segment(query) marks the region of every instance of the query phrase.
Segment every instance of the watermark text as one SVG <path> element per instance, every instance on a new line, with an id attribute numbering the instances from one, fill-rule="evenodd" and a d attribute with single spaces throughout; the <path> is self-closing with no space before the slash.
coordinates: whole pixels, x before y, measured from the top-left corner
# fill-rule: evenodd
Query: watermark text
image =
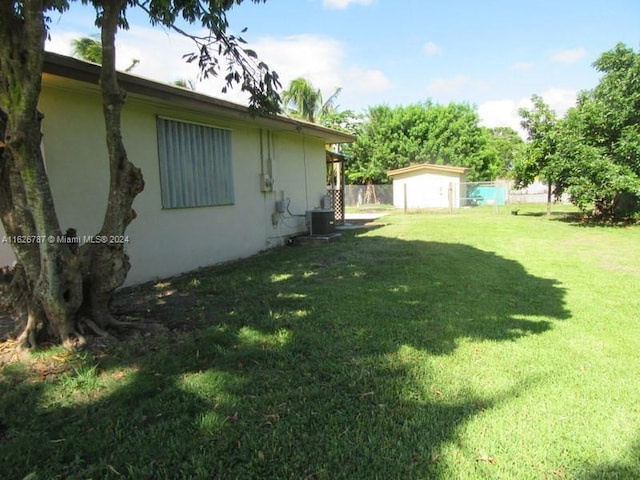
<path id="1" fill-rule="evenodd" d="M 40 236 L 42 235 L 5 235 L 0 238 L 0 244 L 67 244 L 72 245 L 95 244 L 106 244 L 110 245 L 129 244 L 129 235 L 90 235 L 78 236 L 56 235 Z"/>

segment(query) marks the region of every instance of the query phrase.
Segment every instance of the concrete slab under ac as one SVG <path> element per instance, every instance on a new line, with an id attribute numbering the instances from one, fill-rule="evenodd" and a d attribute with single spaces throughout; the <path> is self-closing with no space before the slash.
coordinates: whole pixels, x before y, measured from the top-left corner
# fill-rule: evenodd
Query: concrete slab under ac
<path id="1" fill-rule="evenodd" d="M 345 213 L 345 221 L 372 221 L 382 217 L 390 215 L 390 213 L 380 212 L 360 212 L 356 213 Z"/>
<path id="2" fill-rule="evenodd" d="M 348 230 L 365 228 L 375 226 L 374 221 L 385 216 L 389 215 L 389 213 L 367 212 L 361 213 L 349 213 L 345 214 L 345 220 L 344 224 L 336 226 L 336 230 Z"/>
<path id="3" fill-rule="evenodd" d="M 293 237 L 291 240 L 294 244 L 299 245 L 315 245 L 320 244 L 331 243 L 340 240 L 342 234 L 338 232 L 327 234 L 303 235 Z"/>
<path id="4" fill-rule="evenodd" d="M 345 223 L 340 225 L 336 225 L 335 232 L 326 234 L 301 235 L 290 238 L 289 245 L 316 245 L 334 242 L 340 240 L 342 231 L 358 229 L 371 228 L 379 225 L 372 222 L 375 220 L 390 214 L 388 213 L 370 213 L 353 213 L 345 215 Z"/>

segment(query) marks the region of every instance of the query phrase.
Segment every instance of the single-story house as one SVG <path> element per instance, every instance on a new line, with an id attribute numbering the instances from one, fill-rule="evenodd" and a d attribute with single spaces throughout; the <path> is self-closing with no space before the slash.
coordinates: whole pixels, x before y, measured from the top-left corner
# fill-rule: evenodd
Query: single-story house
<path id="1" fill-rule="evenodd" d="M 326 196 L 326 144 L 351 143 L 356 137 L 314 124 L 281 116 L 252 116 L 247 107 L 175 86 L 160 83 L 121 72 L 118 79 L 128 95 L 122 116 L 122 133 L 130 160 L 144 172 L 145 188 L 133 203 L 138 217 L 129 225 L 127 249 L 132 265 L 126 284 L 135 284 L 181 273 L 197 268 L 247 256 L 284 243 L 291 236 L 308 231 L 306 212 L 320 207 L 322 198 Z M 40 108 L 43 113 L 43 151 L 61 229 L 75 228 L 80 238 L 96 234 L 102 225 L 108 190 L 108 163 L 101 98 L 98 83 L 100 66 L 61 55 L 46 53 Z M 10 245 L 0 243 L 0 264 L 7 265 L 14 261 Z"/>
<path id="2" fill-rule="evenodd" d="M 470 169 L 461 167 L 423 163 L 389 171 L 387 175 L 392 178 L 393 188 L 393 203 L 396 208 L 406 208 L 410 209 L 421 208 L 460 208 L 462 199 L 466 197 L 465 186 L 465 178 Z"/>

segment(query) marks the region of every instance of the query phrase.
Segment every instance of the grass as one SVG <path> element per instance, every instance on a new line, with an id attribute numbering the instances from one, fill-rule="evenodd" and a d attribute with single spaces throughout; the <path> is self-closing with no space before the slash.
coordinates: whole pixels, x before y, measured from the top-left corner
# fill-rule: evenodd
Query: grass
<path id="1" fill-rule="evenodd" d="M 640 228 L 581 226 L 558 214 L 548 218 L 526 208 L 516 216 L 490 209 L 463 215 L 388 215 L 380 228 L 346 233 L 341 242 L 319 246 L 287 247 L 239 262 L 197 272 L 124 293 L 117 305 L 133 319 L 167 325 L 151 333 L 133 335 L 116 344 L 96 340 L 91 351 L 69 356 L 60 350 L 45 351 L 31 364 L 5 365 L 0 382 L 0 477 L 10 479 L 126 478 L 511 479 L 559 479 L 640 478 Z"/>

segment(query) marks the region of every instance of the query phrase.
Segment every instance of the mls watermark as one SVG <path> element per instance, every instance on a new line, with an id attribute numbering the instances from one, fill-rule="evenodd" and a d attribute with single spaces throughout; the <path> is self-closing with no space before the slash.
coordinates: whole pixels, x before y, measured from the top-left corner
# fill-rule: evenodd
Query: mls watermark
<path id="1" fill-rule="evenodd" d="M 9 235 L 3 236 L 0 240 L 0 244 L 41 244 L 45 243 L 54 244 L 67 244 L 72 245 L 95 244 L 107 244 L 112 245 L 125 244 L 129 243 L 129 235 L 89 235 L 79 236 L 57 235 L 42 236 L 38 235 Z"/>

